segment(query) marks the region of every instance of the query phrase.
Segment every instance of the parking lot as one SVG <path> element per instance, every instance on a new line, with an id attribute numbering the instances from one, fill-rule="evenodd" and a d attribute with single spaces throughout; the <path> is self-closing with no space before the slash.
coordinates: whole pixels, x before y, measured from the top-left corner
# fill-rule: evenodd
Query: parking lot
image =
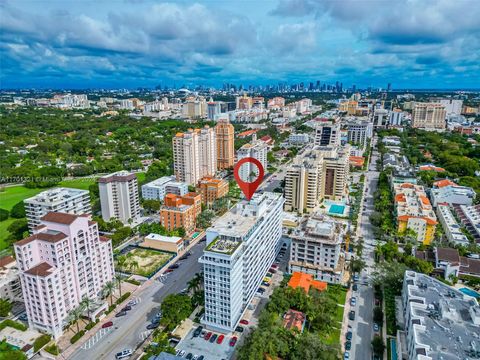
<path id="1" fill-rule="evenodd" d="M 234 353 L 235 347 L 228 346 L 232 336 L 236 336 L 239 338 L 241 334 L 237 333 L 226 335 L 222 343 L 218 345 L 217 341 L 211 342 L 204 339 L 202 336 L 194 337 L 193 334 L 195 328 L 194 326 L 175 348 L 178 350 L 184 350 L 185 352 L 184 358 L 190 353 L 199 356 L 203 355 L 206 360 L 213 360 L 230 359 Z M 222 335 L 219 333 L 213 333 L 213 334 Z"/>

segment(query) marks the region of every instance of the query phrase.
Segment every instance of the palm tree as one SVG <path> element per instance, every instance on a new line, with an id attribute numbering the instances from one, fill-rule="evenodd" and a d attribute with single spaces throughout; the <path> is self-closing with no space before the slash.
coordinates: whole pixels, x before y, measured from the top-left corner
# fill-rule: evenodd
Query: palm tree
<path id="1" fill-rule="evenodd" d="M 113 303 L 113 295 L 116 287 L 114 282 L 112 281 L 110 281 L 105 284 L 102 290 L 104 296 L 106 297 L 110 297 L 110 307 Z"/>
<path id="2" fill-rule="evenodd" d="M 121 255 L 116 258 L 117 264 L 117 268 L 121 271 L 123 271 L 125 267 L 127 260 L 126 256 L 125 255 Z"/>
<path id="3" fill-rule="evenodd" d="M 89 320 L 90 320 L 90 308 L 93 303 L 93 301 L 89 298 L 85 296 L 82 300 L 80 304 L 81 308 L 82 306 L 82 311 L 83 309 L 87 310 L 87 312 Z"/>
<path id="4" fill-rule="evenodd" d="M 122 295 L 121 284 L 123 279 L 122 275 L 117 273 L 116 275 L 115 273 L 115 279 L 118 284 L 119 294 L 121 298 Z"/>
<path id="5" fill-rule="evenodd" d="M 78 322 L 83 312 L 82 306 L 78 306 L 70 311 L 68 315 L 69 322 L 76 322 L 77 328 L 77 334 L 79 331 L 79 324 Z"/>
<path id="6" fill-rule="evenodd" d="M 137 261 L 133 260 L 129 262 L 129 269 L 132 274 L 133 272 L 133 271 L 138 269 L 139 267 L 139 265 Z"/>
<path id="7" fill-rule="evenodd" d="M 192 290 L 195 292 L 196 292 L 202 288 L 203 280 L 203 273 L 196 273 L 194 277 L 186 284 L 188 285 L 187 287 L 189 291 Z"/>

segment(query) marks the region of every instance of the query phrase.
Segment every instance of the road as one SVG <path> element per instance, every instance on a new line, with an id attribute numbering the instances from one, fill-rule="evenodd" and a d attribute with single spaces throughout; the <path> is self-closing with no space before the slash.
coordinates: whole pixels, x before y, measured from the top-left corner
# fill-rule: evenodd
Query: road
<path id="1" fill-rule="evenodd" d="M 114 359 L 116 353 L 128 348 L 135 349 L 138 344 L 151 332 L 145 329 L 151 318 L 159 311 L 162 300 L 169 294 L 178 293 L 182 290 L 187 287 L 187 282 L 192 278 L 194 274 L 201 271 L 201 264 L 198 263 L 198 258 L 202 255 L 205 242 L 199 242 L 189 250 L 193 253 L 187 260 L 179 261 L 180 267 L 167 275 L 163 283 L 156 281 L 151 285 L 146 287 L 135 295 L 140 301 L 126 316 L 113 319 L 114 325 L 113 331 L 108 332 L 101 337 L 95 334 L 89 334 L 97 340 L 87 342 L 88 345 L 78 349 L 70 358 L 74 360 L 97 359 Z"/>
<path id="2" fill-rule="evenodd" d="M 356 312 L 356 316 L 355 320 L 350 322 L 351 329 L 353 334 L 352 348 L 350 352 L 352 358 L 356 360 L 367 360 L 372 359 L 371 342 L 373 338 L 373 318 L 374 296 L 373 288 L 370 283 L 370 276 L 374 269 L 374 251 L 376 243 L 373 232 L 373 228 L 370 222 L 369 217 L 374 210 L 373 203 L 373 195 L 377 188 L 379 173 L 376 169 L 376 163 L 378 156 L 377 152 L 373 151 L 368 171 L 365 174 L 365 179 L 366 185 L 363 206 L 364 210 L 361 209 L 358 236 L 363 238 L 363 249 L 362 258 L 366 264 L 366 268 L 362 273 L 358 285 L 358 290 L 352 294 L 357 298 Z M 375 149 L 375 143 L 372 148 Z"/>

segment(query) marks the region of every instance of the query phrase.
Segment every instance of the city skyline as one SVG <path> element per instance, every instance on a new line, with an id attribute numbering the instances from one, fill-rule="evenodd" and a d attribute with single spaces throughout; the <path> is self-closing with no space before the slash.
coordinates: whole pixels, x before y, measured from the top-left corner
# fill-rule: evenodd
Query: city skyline
<path id="1" fill-rule="evenodd" d="M 221 3 L 208 1 L 197 3 L 191 1 L 154 3 L 149 1 L 130 1 L 110 3 L 74 2 L 67 7 L 61 2 L 23 1 L 19 3 L 1 2 L 1 41 L 2 71 L 0 77 L 1 88 L 125 88 L 165 86 L 176 84 L 214 86 L 218 88 L 224 83 L 251 85 L 320 81 L 330 83 L 340 80 L 345 88 L 355 84 L 357 88 L 384 87 L 391 82 L 395 88 L 428 89 L 470 89 L 478 87 L 480 68 L 479 34 L 480 30 L 480 10 L 474 1 L 451 2 L 447 1 L 400 1 L 393 3 L 382 1 L 331 1 L 283 0 L 276 2 L 257 3 L 249 1 Z"/>

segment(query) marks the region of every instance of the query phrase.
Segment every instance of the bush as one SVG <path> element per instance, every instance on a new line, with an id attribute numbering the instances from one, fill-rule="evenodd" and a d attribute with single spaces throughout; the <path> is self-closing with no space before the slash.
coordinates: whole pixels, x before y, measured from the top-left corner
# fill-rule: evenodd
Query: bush
<path id="1" fill-rule="evenodd" d="M 35 340 L 33 344 L 34 349 L 34 353 L 38 351 L 47 344 L 51 340 L 51 336 L 46 334 L 43 334 Z"/>
<path id="2" fill-rule="evenodd" d="M 86 330 L 89 330 L 93 328 L 98 322 L 98 319 L 97 321 L 88 323 L 85 327 Z"/>
<path id="3" fill-rule="evenodd" d="M 6 319 L 0 323 L 0 331 L 7 327 L 7 326 L 21 331 L 25 331 L 27 330 L 27 326 L 19 322 L 14 321 L 9 319 Z"/>
<path id="4" fill-rule="evenodd" d="M 23 200 L 19 202 L 13 206 L 10 212 L 10 216 L 18 219 L 26 217 L 26 213 Z"/>
<path id="5" fill-rule="evenodd" d="M 53 355 L 59 355 L 60 351 L 60 350 L 56 344 L 54 343 L 44 348 L 44 350 Z"/>
<path id="6" fill-rule="evenodd" d="M 0 207 L 0 221 L 3 221 L 8 219 L 9 215 L 9 211 L 4 209 L 1 209 Z"/>
<path id="7" fill-rule="evenodd" d="M 116 303 L 117 305 L 121 303 L 127 299 L 131 294 L 131 292 L 126 292 L 128 293 L 123 294 L 121 297 L 116 300 Z"/>
<path id="8" fill-rule="evenodd" d="M 73 344 L 79 340 L 85 333 L 85 330 L 81 330 L 70 339 L 71 344 Z"/>
<path id="9" fill-rule="evenodd" d="M 112 306 L 111 304 L 105 313 L 106 315 L 110 313 L 116 308 L 116 304 L 112 304 Z"/>
<path id="10" fill-rule="evenodd" d="M 131 284 L 139 286 L 141 283 L 141 282 L 134 279 L 126 279 L 125 282 L 131 283 Z"/>

